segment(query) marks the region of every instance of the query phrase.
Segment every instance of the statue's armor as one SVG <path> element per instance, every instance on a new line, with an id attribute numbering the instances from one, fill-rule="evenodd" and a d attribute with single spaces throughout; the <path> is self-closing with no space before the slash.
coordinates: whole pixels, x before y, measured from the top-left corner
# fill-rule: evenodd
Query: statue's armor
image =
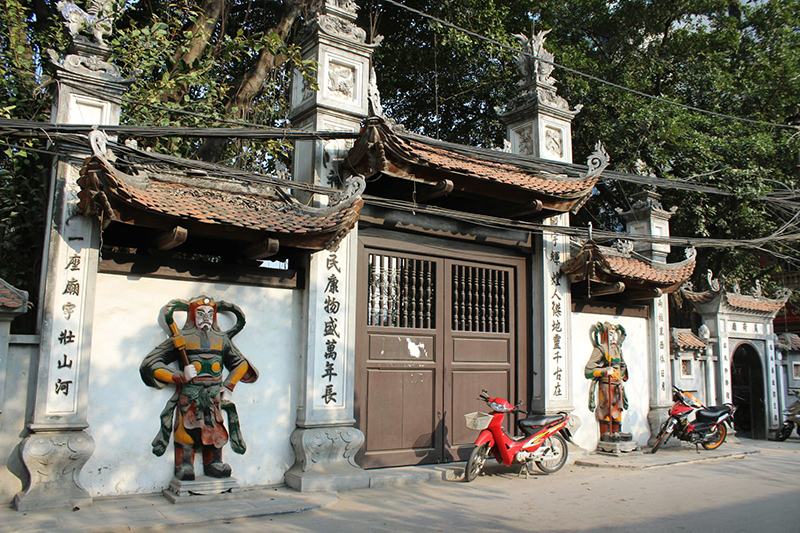
<path id="1" fill-rule="evenodd" d="M 221 448 L 229 440 L 220 408 L 219 392 L 223 386 L 234 389 L 230 378 L 236 374 L 235 369 L 245 363 L 249 368 L 240 381 L 251 382 L 257 378 L 257 373 L 224 332 L 213 329 L 206 332 L 190 326 L 180 331 L 186 343 L 186 356 L 197 371 L 197 375 L 191 382 L 179 386 L 162 414 L 162 425 L 170 423 L 172 416 L 166 417 L 177 407 L 174 428 L 176 441 L 185 444 L 199 444 L 194 441 L 199 437 L 203 445 Z M 179 352 L 170 337 L 153 350 L 144 360 L 140 369 L 141 377 L 147 385 L 163 389 L 167 384 L 155 378 L 154 373 L 161 368 L 176 373 L 183 365 Z M 153 443 L 155 454 L 161 455 L 168 439 L 169 429 L 167 424 L 165 436 L 163 430 Z M 223 381 L 223 367 L 228 370 L 228 379 Z"/>

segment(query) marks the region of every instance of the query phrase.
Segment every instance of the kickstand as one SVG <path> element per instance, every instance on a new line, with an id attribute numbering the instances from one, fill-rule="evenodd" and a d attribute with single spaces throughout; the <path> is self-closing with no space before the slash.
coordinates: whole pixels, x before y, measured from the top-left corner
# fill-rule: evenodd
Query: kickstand
<path id="1" fill-rule="evenodd" d="M 695 443 L 696 449 L 696 453 L 700 454 L 699 447 L 699 443 Z"/>
<path id="2" fill-rule="evenodd" d="M 526 463 L 523 463 L 518 475 L 518 477 L 522 477 L 524 471 L 525 476 L 525 480 L 529 478 L 529 474 L 528 462 L 524 462 Z"/>

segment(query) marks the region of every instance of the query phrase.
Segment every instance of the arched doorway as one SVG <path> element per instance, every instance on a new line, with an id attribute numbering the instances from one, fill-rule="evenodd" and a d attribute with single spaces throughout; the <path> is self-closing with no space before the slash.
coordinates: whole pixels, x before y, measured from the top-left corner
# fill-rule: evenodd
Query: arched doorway
<path id="1" fill-rule="evenodd" d="M 752 345 L 746 343 L 739 346 L 734 353 L 732 361 L 732 384 L 733 402 L 737 409 L 734 419 L 737 435 L 755 439 L 766 439 L 766 411 L 764 393 L 764 377 L 762 364 L 758 353 Z"/>

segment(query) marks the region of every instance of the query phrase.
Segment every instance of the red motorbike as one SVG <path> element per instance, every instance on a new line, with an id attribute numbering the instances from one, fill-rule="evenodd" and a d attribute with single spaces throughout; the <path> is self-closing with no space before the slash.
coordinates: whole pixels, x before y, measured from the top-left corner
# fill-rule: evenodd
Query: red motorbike
<path id="1" fill-rule="evenodd" d="M 567 412 L 554 415 L 535 415 L 519 420 L 517 424 L 523 435 L 515 437 L 509 436 L 503 427 L 505 416 L 513 412 L 527 413 L 503 398 L 490 398 L 484 389 L 479 396 L 492 410 L 492 414 L 478 413 L 465 414 L 467 428 L 481 430 L 466 466 L 464 480 L 469 482 L 475 479 L 483 469 L 491 451 L 497 462 L 509 466 L 514 463 L 522 464 L 525 472 L 529 471 L 534 463 L 544 474 L 556 472 L 564 466 L 568 456 L 567 441 L 572 439 L 568 428 L 569 418 Z"/>
<path id="2" fill-rule="evenodd" d="M 689 393 L 673 386 L 673 396 L 674 404 L 669 412 L 669 417 L 662 426 L 651 452 L 656 453 L 660 447 L 666 443 L 673 434 L 679 439 L 696 445 L 701 444 L 706 450 L 712 450 L 721 446 L 727 435 L 726 423 L 732 427 L 733 415 L 736 409 L 734 405 L 726 403 L 720 406 L 706 407 L 695 397 Z"/>

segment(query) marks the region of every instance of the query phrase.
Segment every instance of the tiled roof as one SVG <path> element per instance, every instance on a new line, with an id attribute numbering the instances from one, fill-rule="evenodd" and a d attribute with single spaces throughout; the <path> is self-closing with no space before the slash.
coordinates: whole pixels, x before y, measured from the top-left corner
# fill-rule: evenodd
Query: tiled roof
<path id="1" fill-rule="evenodd" d="M 761 296 L 748 295 L 729 291 L 720 283 L 714 283 L 713 289 L 701 292 L 696 292 L 690 289 L 685 288 L 681 290 L 681 295 L 694 304 L 700 306 L 708 305 L 715 306 L 735 312 L 740 312 L 760 316 L 774 316 L 785 306 L 791 293 L 789 292 L 775 299 L 766 298 Z"/>
<path id="2" fill-rule="evenodd" d="M 659 284 L 670 285 L 683 282 L 690 277 L 694 270 L 695 260 L 686 261 L 673 265 L 661 264 L 648 262 L 632 257 L 625 257 L 606 252 L 601 255 L 607 266 L 608 270 L 621 278 L 647 281 Z"/>
<path id="3" fill-rule="evenodd" d="M 538 200 L 542 202 L 541 209 L 550 213 L 575 211 L 588 199 L 600 175 L 607 165 L 607 155 L 600 144 L 590 159 L 591 166 L 568 164 L 494 150 L 449 143 L 418 135 L 394 131 L 380 118 L 370 116 L 343 165 L 369 177 L 378 173 L 397 178 L 433 184 L 448 180 L 453 183 L 455 191 L 461 194 L 507 201 L 512 206 Z"/>
<path id="4" fill-rule="evenodd" d="M 222 178 L 203 177 L 167 169 L 162 172 L 151 170 L 134 175 L 124 174 L 104 158 L 93 156 L 84 165 L 79 182 L 81 189 L 79 194 L 81 211 L 87 215 L 105 214 L 107 218 L 114 216 L 114 211 L 122 205 L 172 219 L 177 224 L 188 222 L 263 232 L 271 236 L 291 235 L 295 237 L 329 235 L 328 242 L 340 237 L 356 224 L 359 211 L 363 203 L 359 197 L 353 198 L 338 209 L 334 208 L 324 212 L 316 211 L 280 197 L 270 187 L 246 185 Z"/>
<path id="5" fill-rule="evenodd" d="M 724 294 L 728 305 L 735 308 L 750 311 L 769 313 L 777 313 L 785 304 L 785 300 L 775 300 L 764 298 L 756 298 L 752 296 L 726 292 Z"/>
<path id="6" fill-rule="evenodd" d="M 27 292 L 17 289 L 2 279 L 0 279 L 0 312 L 24 313 L 27 309 L 28 296 Z"/>
<path id="7" fill-rule="evenodd" d="M 495 182 L 515 186 L 549 195 L 560 196 L 582 196 L 590 191 L 598 179 L 575 176 L 570 177 L 565 173 L 554 174 L 543 169 L 535 170 L 504 162 L 492 151 L 469 148 L 471 153 L 467 157 L 462 150 L 466 147 L 427 140 L 416 136 L 397 137 L 409 148 L 408 156 L 417 162 L 428 166 Z"/>
<path id="8" fill-rule="evenodd" d="M 589 277 L 606 282 L 633 282 L 634 285 L 638 285 L 661 289 L 665 292 L 670 292 L 674 290 L 690 277 L 694 270 L 696 262 L 694 253 L 690 255 L 687 259 L 679 263 L 670 264 L 651 261 L 630 251 L 623 251 L 608 247 L 600 246 L 590 240 L 583 245 L 578 253 L 562 265 L 561 269 L 571 277 L 572 281 L 583 281 Z"/>
<path id="9" fill-rule="evenodd" d="M 673 333 L 672 338 L 675 345 L 680 348 L 690 350 L 699 350 L 708 347 L 708 345 L 698 337 L 689 329 L 679 329 L 675 328 L 672 332 Z"/>

